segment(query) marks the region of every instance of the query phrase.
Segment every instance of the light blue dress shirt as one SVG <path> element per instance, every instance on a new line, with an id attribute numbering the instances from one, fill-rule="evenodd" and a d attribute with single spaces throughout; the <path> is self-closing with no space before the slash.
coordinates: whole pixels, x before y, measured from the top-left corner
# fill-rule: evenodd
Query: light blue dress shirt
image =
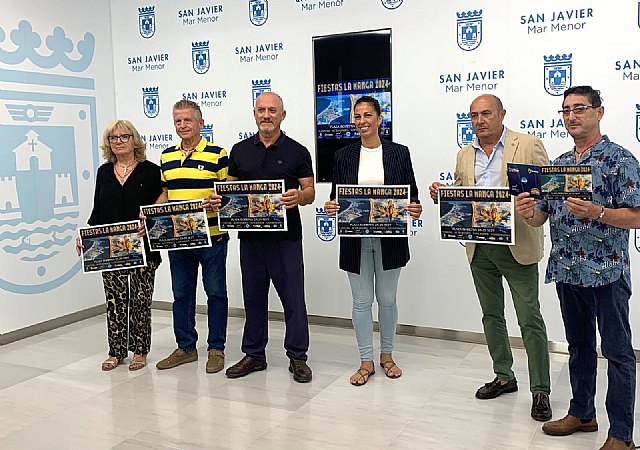
<path id="1" fill-rule="evenodd" d="M 472 144 L 475 150 L 475 186 L 490 187 L 500 187 L 502 184 L 502 166 L 504 151 L 504 145 L 506 134 L 506 127 L 503 127 L 502 135 L 494 147 L 492 153 L 488 156 L 480 146 L 477 136 L 474 140 Z"/>

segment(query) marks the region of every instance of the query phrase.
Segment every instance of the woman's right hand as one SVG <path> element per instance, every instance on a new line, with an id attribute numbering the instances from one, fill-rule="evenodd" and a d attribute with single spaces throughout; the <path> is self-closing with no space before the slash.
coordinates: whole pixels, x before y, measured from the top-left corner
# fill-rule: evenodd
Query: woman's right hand
<path id="1" fill-rule="evenodd" d="M 324 210 L 327 215 L 335 215 L 339 210 L 339 204 L 334 198 L 333 200 L 329 200 L 325 202 L 324 206 Z"/>
<path id="2" fill-rule="evenodd" d="M 76 251 L 78 256 L 81 256 L 82 252 L 83 247 L 84 248 L 79 237 L 77 237 L 76 240 Z"/>

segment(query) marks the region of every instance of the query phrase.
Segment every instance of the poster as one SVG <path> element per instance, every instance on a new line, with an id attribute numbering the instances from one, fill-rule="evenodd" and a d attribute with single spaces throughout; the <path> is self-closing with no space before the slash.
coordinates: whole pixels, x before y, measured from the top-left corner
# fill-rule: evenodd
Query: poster
<path id="1" fill-rule="evenodd" d="M 151 250 L 174 250 L 188 248 L 211 247 L 210 231 L 206 213 L 202 206 L 202 200 L 191 201 L 173 202 L 161 204 L 142 206 L 141 211 L 145 218 L 145 226 Z"/>
<path id="2" fill-rule="evenodd" d="M 83 246 L 82 255 L 82 261 L 83 273 L 89 273 L 133 268 L 146 266 L 146 257 L 144 244 L 142 238 L 138 237 L 139 221 L 126 222 L 82 228 L 78 229 L 80 239 Z"/>
<path id="3" fill-rule="evenodd" d="M 284 180 L 261 180 L 257 181 L 243 181 L 214 183 L 216 193 L 222 196 L 222 204 L 218 216 L 220 230 L 225 231 L 241 230 L 246 231 L 287 231 L 287 217 L 284 206 L 281 202 L 281 197 L 284 192 Z"/>

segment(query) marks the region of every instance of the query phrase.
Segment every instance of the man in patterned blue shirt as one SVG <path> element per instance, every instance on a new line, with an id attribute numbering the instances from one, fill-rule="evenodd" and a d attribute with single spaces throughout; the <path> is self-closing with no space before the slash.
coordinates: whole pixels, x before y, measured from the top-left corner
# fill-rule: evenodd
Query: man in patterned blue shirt
<path id="1" fill-rule="evenodd" d="M 601 134 L 599 125 L 604 113 L 600 93 L 589 86 L 579 86 L 566 89 L 561 113 L 567 131 L 574 138 L 575 147 L 555 160 L 552 165 L 588 165 L 592 167 L 593 200 L 589 201 L 577 199 L 536 201 L 526 193 L 517 196 L 515 204 L 517 212 L 524 216 L 531 226 L 542 226 L 549 217 L 552 247 L 547 269 L 545 283 L 555 281 L 569 348 L 569 370 L 572 393 L 568 414 L 562 419 L 546 423 L 542 428 L 546 434 L 564 436 L 578 431 L 589 432 L 598 430 L 594 401 L 596 389 L 597 356 L 596 349 L 596 321 L 600 332 L 602 353 L 608 361 L 608 385 L 606 405 L 610 426 L 607 439 L 601 450 L 633 449 L 634 408 L 636 385 L 636 360 L 632 345 L 629 317 L 629 300 L 631 293 L 629 258 L 629 228 L 640 228 L 640 165 L 631 153 Z"/>

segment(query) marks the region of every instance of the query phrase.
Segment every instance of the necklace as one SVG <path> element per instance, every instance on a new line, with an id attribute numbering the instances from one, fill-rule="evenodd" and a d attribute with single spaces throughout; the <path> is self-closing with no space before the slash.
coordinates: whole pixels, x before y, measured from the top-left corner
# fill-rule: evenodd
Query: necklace
<path id="1" fill-rule="evenodd" d="M 136 164 L 137 166 L 137 161 L 135 161 L 130 164 L 126 165 L 125 165 L 118 163 L 117 162 L 114 166 L 114 171 L 116 176 L 121 183 L 122 184 L 128 177 L 132 172 L 133 170 L 134 169 L 128 170 L 131 167 L 135 168 Z M 118 167 L 123 167 L 123 172 L 121 176 L 118 170 Z"/>
<path id="2" fill-rule="evenodd" d="M 129 164 L 122 164 L 118 162 L 115 164 L 118 166 L 122 168 L 123 168 L 123 177 L 126 177 L 128 172 L 128 169 L 136 165 L 137 161 L 134 160 L 134 161 Z"/>

